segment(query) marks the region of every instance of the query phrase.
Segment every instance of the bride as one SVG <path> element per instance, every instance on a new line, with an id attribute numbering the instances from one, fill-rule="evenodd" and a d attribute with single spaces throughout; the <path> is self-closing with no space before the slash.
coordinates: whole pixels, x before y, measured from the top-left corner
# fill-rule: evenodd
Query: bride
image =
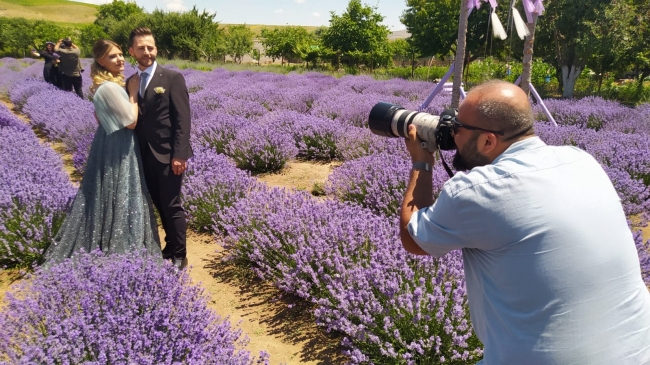
<path id="1" fill-rule="evenodd" d="M 98 40 L 93 47 L 93 62 L 91 69 L 93 102 L 97 119 L 100 124 L 94 136 L 83 178 L 69 213 L 44 256 L 45 267 L 79 253 L 100 250 L 107 254 L 120 253 L 144 254 L 162 259 L 153 207 L 145 184 L 141 160 L 134 132 L 138 114 L 137 98 L 140 78 L 136 75 L 131 78 L 127 86 L 129 95 L 124 88 L 124 59 L 121 47 L 109 40 Z"/>

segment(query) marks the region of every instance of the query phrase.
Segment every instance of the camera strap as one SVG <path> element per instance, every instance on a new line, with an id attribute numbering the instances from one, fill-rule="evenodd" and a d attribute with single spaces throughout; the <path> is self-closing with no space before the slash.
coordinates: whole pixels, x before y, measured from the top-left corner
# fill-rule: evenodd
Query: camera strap
<path id="1" fill-rule="evenodd" d="M 453 178 L 454 174 L 446 162 L 442 154 L 440 149 L 438 149 L 438 152 L 444 168 L 450 178 Z"/>

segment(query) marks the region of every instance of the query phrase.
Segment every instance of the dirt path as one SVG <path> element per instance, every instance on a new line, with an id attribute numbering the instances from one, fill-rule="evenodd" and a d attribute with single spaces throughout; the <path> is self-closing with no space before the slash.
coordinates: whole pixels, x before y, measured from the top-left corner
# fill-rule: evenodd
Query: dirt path
<path id="1" fill-rule="evenodd" d="M 231 323 L 238 324 L 251 341 L 246 349 L 257 355 L 261 349 L 271 353 L 271 364 L 339 364 L 344 362 L 340 355 L 339 340 L 327 337 L 315 325 L 309 309 L 301 305 L 291 308 L 289 304 L 294 304 L 296 298 L 280 298 L 280 292 L 269 284 L 254 277 L 250 271 L 222 261 L 225 255 L 221 246 L 217 245 L 211 236 L 189 232 L 187 241 L 190 276 L 194 282 L 200 282 L 211 297 L 209 306 L 222 316 L 230 316 Z M 165 234 L 161 231 L 161 237 Z"/>
<path id="2" fill-rule="evenodd" d="M 189 269 L 191 279 L 202 286 L 211 299 L 208 306 L 221 316 L 230 318 L 231 324 L 238 325 L 250 340 L 247 350 L 256 355 L 263 350 L 271 354 L 271 364 L 306 364 L 310 365 L 339 364 L 345 362 L 340 354 L 339 339 L 328 337 L 315 325 L 309 308 L 303 303 L 295 298 L 281 298 L 280 292 L 271 285 L 258 279 L 249 271 L 227 263 L 222 260 L 225 254 L 222 247 L 216 243 L 212 236 L 189 231 L 187 238 Z M 269 185 L 311 190 L 315 182 L 322 184 L 336 164 L 317 164 L 306 162 L 292 162 L 278 174 L 269 174 L 258 177 Z M 50 146 L 61 156 L 65 170 L 76 185 L 82 179 L 72 165 L 72 157 L 65 149 L 64 144 L 46 142 L 43 135 L 39 135 L 42 141 Z M 0 308 L 5 305 L 4 293 L 10 290 L 12 284 L 20 281 L 19 270 L 0 271 Z M 0 101 L 13 111 L 13 104 L 5 98 Z M 15 115 L 28 124 L 27 117 L 14 111 Z M 165 234 L 159 226 L 159 232 L 162 238 Z"/>

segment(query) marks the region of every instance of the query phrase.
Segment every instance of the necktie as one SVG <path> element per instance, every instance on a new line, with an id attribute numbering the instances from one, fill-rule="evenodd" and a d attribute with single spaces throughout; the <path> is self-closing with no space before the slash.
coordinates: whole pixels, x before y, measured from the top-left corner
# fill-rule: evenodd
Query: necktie
<path id="1" fill-rule="evenodd" d="M 142 72 L 140 76 L 140 96 L 144 96 L 144 95 L 146 88 L 148 76 L 149 76 L 147 72 Z"/>

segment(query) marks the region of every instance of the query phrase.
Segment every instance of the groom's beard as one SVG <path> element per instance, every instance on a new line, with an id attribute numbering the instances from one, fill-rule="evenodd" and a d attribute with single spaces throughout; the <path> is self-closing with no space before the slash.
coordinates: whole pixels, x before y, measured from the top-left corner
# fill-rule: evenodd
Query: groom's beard
<path id="1" fill-rule="evenodd" d="M 492 162 L 490 160 L 487 156 L 485 156 L 479 153 L 477 149 L 477 141 L 480 134 L 476 134 L 472 139 L 465 143 L 463 151 L 457 150 L 453 160 L 452 165 L 456 171 L 468 171 L 476 167 L 480 166 L 484 166 Z"/>
<path id="2" fill-rule="evenodd" d="M 156 60 L 156 55 L 152 55 L 147 58 L 137 59 L 138 63 L 141 67 L 145 69 L 151 66 Z M 148 64 L 147 65 L 147 61 L 149 61 L 152 63 Z"/>

